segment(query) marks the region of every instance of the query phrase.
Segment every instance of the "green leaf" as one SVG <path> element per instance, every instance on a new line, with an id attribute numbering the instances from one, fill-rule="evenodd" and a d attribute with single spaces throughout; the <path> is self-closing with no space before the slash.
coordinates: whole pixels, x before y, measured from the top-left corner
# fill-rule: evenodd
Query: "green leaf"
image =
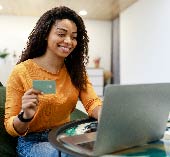
<path id="1" fill-rule="evenodd" d="M 7 51 L 6 47 L 5 50 L 4 48 L 1 52 L 0 50 L 0 58 L 6 58 L 9 54 Z"/>

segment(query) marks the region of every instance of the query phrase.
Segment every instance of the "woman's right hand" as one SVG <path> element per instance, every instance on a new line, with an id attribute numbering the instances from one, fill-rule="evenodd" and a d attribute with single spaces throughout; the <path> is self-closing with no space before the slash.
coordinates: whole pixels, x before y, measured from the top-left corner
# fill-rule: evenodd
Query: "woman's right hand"
<path id="1" fill-rule="evenodd" d="M 42 94 L 42 92 L 38 90 L 36 90 L 32 88 L 30 89 L 27 91 L 26 91 L 22 97 L 22 111 L 24 111 L 23 119 L 24 117 L 24 119 L 28 119 L 32 118 L 35 114 L 37 110 L 38 104 L 39 103 L 38 96 L 40 94 Z"/>

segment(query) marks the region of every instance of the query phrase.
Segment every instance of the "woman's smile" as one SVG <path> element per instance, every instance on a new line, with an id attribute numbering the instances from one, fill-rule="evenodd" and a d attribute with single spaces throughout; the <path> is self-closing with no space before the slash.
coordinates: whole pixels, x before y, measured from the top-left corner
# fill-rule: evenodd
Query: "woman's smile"
<path id="1" fill-rule="evenodd" d="M 59 45 L 58 46 L 61 50 L 62 51 L 65 53 L 69 53 L 71 51 L 71 47 Z"/>

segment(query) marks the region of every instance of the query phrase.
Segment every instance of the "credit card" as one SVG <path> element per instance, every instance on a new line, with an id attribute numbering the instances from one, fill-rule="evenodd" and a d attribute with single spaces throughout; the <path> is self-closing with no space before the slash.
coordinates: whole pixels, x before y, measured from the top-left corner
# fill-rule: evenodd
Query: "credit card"
<path id="1" fill-rule="evenodd" d="M 39 90 L 45 94 L 56 94 L 56 81 L 54 80 L 33 80 L 33 88 Z"/>

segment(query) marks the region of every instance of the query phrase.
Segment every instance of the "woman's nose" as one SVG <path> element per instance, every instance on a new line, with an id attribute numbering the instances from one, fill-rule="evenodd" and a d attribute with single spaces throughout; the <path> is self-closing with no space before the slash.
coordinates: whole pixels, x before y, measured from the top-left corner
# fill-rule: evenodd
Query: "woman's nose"
<path id="1" fill-rule="evenodd" d="M 66 38 L 65 36 L 64 42 L 67 43 L 71 43 L 71 37 L 67 36 Z"/>

